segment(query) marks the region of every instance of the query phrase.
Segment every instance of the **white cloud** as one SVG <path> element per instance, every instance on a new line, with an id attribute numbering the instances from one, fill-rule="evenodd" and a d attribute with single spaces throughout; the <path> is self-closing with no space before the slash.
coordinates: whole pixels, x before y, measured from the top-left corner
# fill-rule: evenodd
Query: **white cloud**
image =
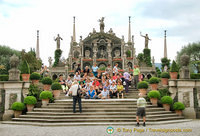
<path id="1" fill-rule="evenodd" d="M 91 0 L 75 0 L 71 1 L 59 0 L 14 0 L 9 0 L 6 2 L 16 5 L 16 7 L 8 6 L 3 9 L 4 13 L 0 12 L 0 45 L 7 45 L 18 50 L 25 49 L 28 51 L 31 47 L 36 47 L 36 30 L 40 30 L 40 55 L 45 64 L 48 65 L 48 56 L 54 57 L 54 53 L 56 46 L 56 42 L 52 39 L 59 33 L 63 40 L 61 43 L 61 49 L 64 51 L 63 54 L 64 57 L 68 57 L 68 53 L 70 44 L 70 38 L 72 34 L 73 16 L 76 16 L 76 31 L 77 41 L 79 40 L 79 36 L 82 35 L 84 39 L 94 27 L 99 32 L 99 24 L 97 21 L 100 17 L 105 16 L 105 28 L 107 32 L 111 26 L 115 33 L 121 38 L 122 35 L 124 35 L 127 41 L 128 25 L 128 17 L 129 15 L 133 16 L 132 21 L 132 32 L 135 36 L 135 45 L 137 53 L 141 52 L 144 47 L 144 39 L 139 36 L 139 32 L 148 33 L 152 41 L 149 46 L 152 50 L 152 56 L 155 56 L 156 62 L 160 62 L 160 59 L 163 55 L 163 31 L 165 26 L 166 28 L 178 25 L 173 21 L 168 21 L 161 19 L 144 18 L 141 16 L 137 15 L 135 10 L 139 0 L 135 1 L 129 0 L 124 1 L 120 0 L 103 0 L 99 1 Z M 175 59 L 176 51 L 180 49 L 179 46 L 183 44 L 180 37 L 168 37 L 168 53 L 171 59 Z M 160 37 L 154 33 L 161 33 Z M 8 13 L 7 17 L 3 16 Z M 170 45 L 174 45 L 172 49 Z M 175 46 L 177 50 L 174 50 Z"/>

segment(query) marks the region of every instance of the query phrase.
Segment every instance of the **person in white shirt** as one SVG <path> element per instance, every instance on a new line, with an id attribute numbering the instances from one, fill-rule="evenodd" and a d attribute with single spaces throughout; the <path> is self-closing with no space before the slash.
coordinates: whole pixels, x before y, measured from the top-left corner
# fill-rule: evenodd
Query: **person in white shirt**
<path id="1" fill-rule="evenodd" d="M 80 76 L 77 71 L 74 77 L 74 80 L 80 81 Z"/>
<path id="2" fill-rule="evenodd" d="M 95 62 L 94 65 L 92 67 L 92 71 L 95 77 L 97 76 L 98 72 L 98 67 Z"/>
<path id="3" fill-rule="evenodd" d="M 117 97 L 117 87 L 115 82 L 112 82 L 111 86 L 110 87 L 110 91 L 109 92 L 110 98 L 114 98 L 112 97 L 115 96 Z"/>
<path id="4" fill-rule="evenodd" d="M 119 73 L 118 70 L 118 63 L 116 63 L 113 69 L 113 76 L 115 73 Z"/>
<path id="5" fill-rule="evenodd" d="M 107 87 L 104 87 L 103 91 L 100 93 L 98 97 L 102 99 L 108 99 L 109 97 L 109 90 L 108 92 Z"/>

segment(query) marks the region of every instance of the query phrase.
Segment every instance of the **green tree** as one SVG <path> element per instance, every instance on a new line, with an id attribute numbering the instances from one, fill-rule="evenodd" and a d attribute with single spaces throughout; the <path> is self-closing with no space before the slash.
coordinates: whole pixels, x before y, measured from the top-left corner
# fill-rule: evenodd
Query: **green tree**
<path id="1" fill-rule="evenodd" d="M 184 53 L 190 56 L 190 69 L 192 72 L 197 71 L 199 74 L 200 72 L 200 42 L 195 42 L 197 43 L 190 43 L 182 48 L 178 53 L 177 51 L 177 62 L 180 66 L 180 58 Z"/>
<path id="2" fill-rule="evenodd" d="M 166 58 L 161 58 L 161 62 L 162 70 L 163 71 L 165 64 L 168 68 L 169 70 L 170 67 L 170 62 L 171 60 L 165 57 Z"/>
<path id="3" fill-rule="evenodd" d="M 15 50 L 10 48 L 11 47 L 5 46 L 1 46 L 0 44 L 0 74 L 8 74 L 8 71 L 10 68 L 9 60 L 12 55 L 15 54 L 20 57 L 21 56 L 20 51 Z"/>

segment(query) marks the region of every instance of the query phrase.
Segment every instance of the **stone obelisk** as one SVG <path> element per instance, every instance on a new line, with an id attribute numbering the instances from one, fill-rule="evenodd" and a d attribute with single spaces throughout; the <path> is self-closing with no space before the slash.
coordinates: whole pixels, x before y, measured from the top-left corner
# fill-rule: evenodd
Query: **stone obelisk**
<path id="1" fill-rule="evenodd" d="M 167 48 L 166 35 L 166 31 L 168 30 L 165 30 L 164 33 L 164 58 L 167 58 Z"/>
<path id="2" fill-rule="evenodd" d="M 76 42 L 76 38 L 75 25 L 75 15 L 73 18 L 73 42 Z"/>
<path id="3" fill-rule="evenodd" d="M 128 43 L 132 42 L 131 41 L 131 20 L 130 22 L 131 16 L 129 16 L 129 22 L 128 35 Z"/>
<path id="4" fill-rule="evenodd" d="M 37 30 L 37 37 L 36 50 L 36 58 L 39 59 L 40 59 L 39 48 L 39 30 Z"/>

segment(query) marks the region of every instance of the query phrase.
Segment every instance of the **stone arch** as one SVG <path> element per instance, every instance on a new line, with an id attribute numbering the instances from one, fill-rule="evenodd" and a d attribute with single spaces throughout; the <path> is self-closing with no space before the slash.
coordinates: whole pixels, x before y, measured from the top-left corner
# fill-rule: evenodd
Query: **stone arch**
<path id="1" fill-rule="evenodd" d="M 80 52 L 79 53 L 76 49 L 74 52 L 74 58 L 79 58 Z"/>
<path id="2" fill-rule="evenodd" d="M 84 62 L 83 67 L 84 69 L 87 65 L 90 69 L 92 67 L 91 63 L 87 62 Z"/>
<path id="3" fill-rule="evenodd" d="M 107 67 L 107 64 L 103 62 L 100 62 L 98 65 L 99 68 L 104 67 Z M 103 66 L 103 65 L 104 65 L 105 66 Z"/>
<path id="4" fill-rule="evenodd" d="M 122 68 L 122 63 L 121 62 L 113 62 L 113 66 L 115 66 L 116 63 L 118 63 L 118 66 L 121 70 Z"/>
<path id="5" fill-rule="evenodd" d="M 55 74 L 53 74 L 52 79 L 55 80 L 59 77 Z"/>
<path id="6" fill-rule="evenodd" d="M 128 62 L 127 65 L 129 69 L 129 66 L 132 70 L 133 69 L 133 65 L 132 62 Z"/>
<path id="7" fill-rule="evenodd" d="M 113 58 L 116 57 L 115 53 L 118 49 L 120 51 L 120 55 L 119 55 L 121 58 L 121 48 L 119 47 L 115 47 L 114 49 L 113 47 L 111 54 Z"/>
<path id="8" fill-rule="evenodd" d="M 151 74 L 147 74 L 147 78 L 149 79 L 153 76 Z"/>
<path id="9" fill-rule="evenodd" d="M 92 48 L 88 47 L 85 47 L 84 50 L 84 57 L 86 57 L 86 54 L 85 54 L 87 50 L 88 50 L 90 54 L 89 55 L 89 56 L 91 59 L 93 55 Z"/>

